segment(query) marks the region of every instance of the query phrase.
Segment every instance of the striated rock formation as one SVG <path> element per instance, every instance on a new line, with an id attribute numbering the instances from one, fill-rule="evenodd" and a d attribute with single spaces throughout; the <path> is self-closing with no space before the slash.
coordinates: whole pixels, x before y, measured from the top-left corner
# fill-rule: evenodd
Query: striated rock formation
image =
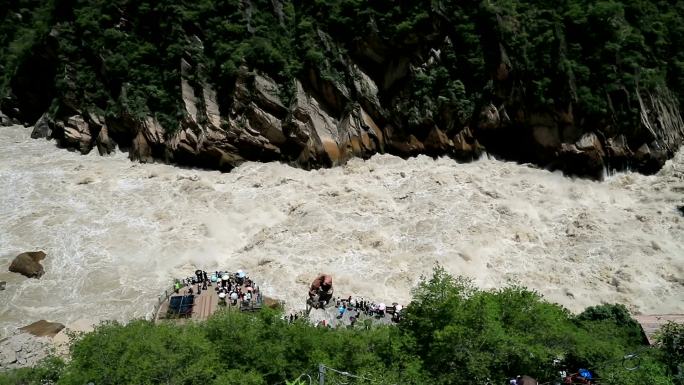
<path id="1" fill-rule="evenodd" d="M 376 153 L 388 152 L 402 156 L 412 156 L 423 153 L 435 156 L 447 155 L 465 161 L 476 159 L 486 150 L 508 158 L 534 162 L 573 175 L 601 178 L 606 168 L 623 169 L 631 166 L 645 173 L 656 172 L 676 147 L 666 150 L 658 139 L 635 148 L 629 146 L 627 138 L 621 134 L 607 138 L 594 132 L 583 132 L 572 124 L 572 115 L 566 115 L 564 124 L 558 116 L 544 115 L 532 116 L 524 123 L 511 121 L 507 113 L 490 104 L 482 109 L 475 130 L 468 127 L 447 131 L 434 125 L 422 135 L 408 134 L 391 123 L 378 101 L 377 88 L 369 77 L 360 71 L 364 84 L 356 83 L 365 92 L 375 92 L 368 95 L 367 109 L 360 103 L 340 101 L 348 91 L 335 88 L 335 84 L 317 85 L 327 96 L 322 96 L 309 84 L 295 83 L 296 93 L 287 107 L 279 96 L 277 83 L 265 74 L 243 68 L 242 74 L 236 79 L 230 110 L 221 113 L 214 89 L 205 82 L 197 92 L 183 78 L 181 86 L 185 117 L 174 132 L 167 132 L 155 118 L 136 119 L 129 117 L 106 119 L 85 114 L 53 119 L 44 114 L 34 126 L 32 138 L 54 138 L 60 146 L 86 154 L 96 147 L 100 155 L 111 154 L 117 146 L 128 151 L 132 160 L 143 162 L 162 161 L 227 171 L 245 161 L 282 161 L 306 168 L 336 166 L 353 157 L 367 158 Z M 679 119 L 671 132 L 684 126 Z"/>
<path id="2" fill-rule="evenodd" d="M 110 154 L 118 146 L 128 151 L 132 160 L 144 162 L 161 161 L 217 169 L 227 171 L 245 161 L 285 161 L 304 168 L 336 166 L 353 157 L 367 158 L 376 153 L 388 152 L 403 156 L 412 156 L 423 153 L 435 156 L 446 155 L 466 161 L 478 158 L 486 149 L 509 158 L 535 162 L 574 175 L 601 178 L 606 168 L 623 169 L 630 166 L 647 173 L 653 173 L 661 167 L 669 155 L 656 140 L 632 150 L 623 134 L 607 138 L 594 132 L 583 133 L 572 125 L 572 115 L 566 115 L 564 124 L 556 116 L 546 115 L 532 116 L 523 127 L 529 127 L 529 134 L 515 128 L 507 113 L 490 104 L 482 109 L 476 129 L 467 127 L 449 132 L 433 125 L 422 137 L 396 128 L 381 112 L 383 108 L 378 101 L 377 88 L 368 75 L 355 68 L 361 75 L 356 92 L 367 92 L 366 107 L 377 115 L 377 120 L 360 104 L 340 101 L 349 90 L 338 90 L 332 82 L 324 86 L 315 84 L 327 97 L 322 96 L 309 84 L 295 83 L 296 93 L 287 107 L 278 94 L 279 85 L 265 74 L 244 69 L 236 80 L 230 109 L 222 114 L 217 103 L 216 91 L 206 82 L 197 92 L 184 78 L 181 82 L 182 97 L 185 117 L 175 132 L 168 133 L 153 116 L 138 120 L 128 117 L 109 119 L 77 115 L 53 119 L 44 114 L 34 126 L 32 137 L 54 138 L 63 147 L 77 150 L 84 154 L 96 147 L 100 155 Z"/>
<path id="3" fill-rule="evenodd" d="M 40 263 L 46 256 L 45 252 L 39 251 L 34 252 L 27 252 L 19 254 L 10 264 L 9 271 L 21 274 L 29 278 L 40 278 L 45 272 L 43 267 Z"/>
<path id="4" fill-rule="evenodd" d="M 283 161 L 303 168 L 336 166 L 351 158 L 386 152 L 406 157 L 424 153 L 466 161 L 478 158 L 484 152 L 585 177 L 601 178 L 606 170 L 629 168 L 654 174 L 684 141 L 684 125 L 679 108 L 683 99 L 674 80 L 683 78 L 663 50 L 651 53 L 653 46 L 666 43 L 641 28 L 640 16 L 658 19 L 661 5 L 608 15 L 594 14 L 594 8 L 580 11 L 570 4 L 473 2 L 469 3 L 438 2 L 429 7 L 411 3 L 391 7 L 380 4 L 274 2 L 251 0 L 237 8 L 211 1 L 212 7 L 180 6 L 189 12 L 172 12 L 173 7 L 152 8 L 134 3 L 102 10 L 98 4 L 79 4 L 80 12 L 54 10 L 54 25 L 22 53 L 21 60 L 0 59 L 14 66 L 0 105 L 6 115 L 0 116 L 0 125 L 15 119 L 34 126 L 33 137 L 54 138 L 60 146 L 86 154 L 96 147 L 102 156 L 119 148 L 137 162 L 163 161 L 227 171 L 244 161 Z M 170 20 L 141 32 L 135 25 L 148 16 Z M 619 47 L 629 58 L 601 51 L 603 46 Z M 97 15 L 98 21 L 78 22 L 85 15 Z M 211 21 L 215 12 L 225 19 L 225 25 Z M 617 39 L 627 29 L 636 36 Z M 675 50 L 680 44 L 673 41 L 666 44 Z M 611 23 L 596 20 L 609 17 Z"/>

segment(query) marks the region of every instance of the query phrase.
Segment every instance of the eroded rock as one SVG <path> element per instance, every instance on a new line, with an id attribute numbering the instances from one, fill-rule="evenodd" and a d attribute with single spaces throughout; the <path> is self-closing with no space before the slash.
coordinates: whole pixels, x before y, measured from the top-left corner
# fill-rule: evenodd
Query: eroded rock
<path id="1" fill-rule="evenodd" d="M 428 98 L 421 122 L 404 121 L 394 110 L 406 89 L 401 79 L 408 79 L 413 71 L 424 70 L 437 62 L 451 43 L 447 37 L 443 45 L 430 50 L 417 63 L 402 57 L 391 57 L 391 50 L 372 38 L 358 47 L 356 54 L 370 59 L 368 63 L 358 62 L 333 46 L 334 42 L 323 34 L 319 38 L 327 51 L 339 53 L 339 65 L 334 76 L 322 76 L 320 68 L 307 68 L 301 81 L 295 81 L 293 89 L 243 65 L 238 71 L 233 85 L 219 88 L 220 98 L 209 82 L 196 78 L 203 69 L 182 59 L 178 91 L 184 113 L 177 127 L 163 127 L 152 117 L 140 119 L 124 111 L 118 116 L 105 119 L 72 110 L 52 122 L 45 113 L 34 127 L 33 137 L 56 137 L 62 146 L 86 153 L 95 145 L 101 155 L 112 153 L 117 145 L 134 160 L 144 162 L 161 161 L 228 171 L 245 161 L 285 161 L 306 168 L 340 165 L 353 157 L 367 158 L 377 153 L 387 152 L 404 157 L 426 153 L 433 156 L 448 155 L 464 161 L 478 158 L 485 150 L 502 157 L 562 170 L 567 174 L 600 179 L 606 169 L 634 169 L 647 173 L 657 172 L 670 154 L 658 139 L 645 143 L 634 152 L 627 144 L 634 139 L 597 126 L 595 132 L 587 132 L 580 116 L 575 117 L 573 102 L 537 109 L 526 109 L 515 84 L 506 84 L 515 77 L 509 56 L 501 46 L 498 67 L 493 68 L 493 97 L 476 105 L 478 109 L 468 119 L 457 116 L 455 106 L 432 111 L 437 102 Z"/>
<path id="2" fill-rule="evenodd" d="M 27 252 L 20 254 L 16 257 L 14 259 L 10 265 L 9 271 L 21 274 L 29 278 L 40 278 L 45 272 L 43 266 L 39 263 L 45 258 L 46 254 L 42 251 L 37 251 L 33 252 Z"/>
<path id="3" fill-rule="evenodd" d="M 33 366 L 49 355 L 52 350 L 52 346 L 49 337 L 37 337 L 31 334 L 18 330 L 6 338 L 0 340 L 0 371 Z"/>
<path id="4" fill-rule="evenodd" d="M 480 112 L 480 118 L 479 123 L 477 127 L 483 130 L 494 130 L 500 127 L 501 123 L 501 119 L 498 108 L 490 104 L 482 109 Z"/>
<path id="5" fill-rule="evenodd" d="M 46 111 L 38 120 L 35 124 L 31 134 L 31 138 L 36 139 L 41 138 L 45 138 L 50 139 L 52 135 L 53 127 L 53 123 L 50 119 Z"/>
<path id="6" fill-rule="evenodd" d="M 435 126 L 429 133 L 423 143 L 426 151 L 430 154 L 438 155 L 444 153 L 453 146 L 453 142 L 449 139 L 445 133 Z"/>
<path id="7" fill-rule="evenodd" d="M 109 137 L 108 128 L 104 125 L 100 130 L 98 135 L 96 139 L 96 143 L 99 155 L 107 155 L 113 153 L 115 150 L 115 144 L 113 140 Z"/>
<path id="8" fill-rule="evenodd" d="M 563 143 L 560 150 L 558 160 L 560 162 L 559 167 L 567 174 L 598 179 L 602 179 L 605 170 L 604 157 L 605 153 L 602 145 L 598 137 L 593 133 L 587 133 L 581 137 L 578 141 L 573 144 Z"/>
<path id="9" fill-rule="evenodd" d="M 57 124 L 62 125 L 63 134 L 62 145 L 66 147 L 78 149 L 82 154 L 87 154 L 92 148 L 93 139 L 91 135 L 89 126 L 82 116 L 76 115 L 68 118 L 66 122 Z"/>
<path id="10" fill-rule="evenodd" d="M 647 174 L 653 174 L 660 170 L 667 160 L 667 152 L 655 141 L 649 144 L 644 143 L 636 150 L 634 156 L 636 169 L 641 172 Z"/>
<path id="11" fill-rule="evenodd" d="M 454 147 L 453 151 L 456 158 L 462 160 L 471 160 L 479 158 L 483 151 L 483 148 L 474 136 L 470 128 L 466 127 L 457 134 L 454 137 L 452 141 Z"/>
<path id="12" fill-rule="evenodd" d="M 9 126 L 21 124 L 22 123 L 18 120 L 6 114 L 2 111 L 0 111 L 0 126 Z M 16 116 L 16 112 L 14 115 Z"/>
<path id="13" fill-rule="evenodd" d="M 206 112 L 208 123 L 212 125 L 215 128 L 219 128 L 221 124 L 221 119 L 215 90 L 206 83 L 203 88 L 203 92 L 204 102 L 206 108 Z"/>
<path id="14" fill-rule="evenodd" d="M 300 130 L 306 132 L 307 136 L 310 138 L 308 144 L 310 155 L 317 159 L 325 159 L 328 165 L 336 165 L 345 160 L 341 156 L 339 145 L 339 133 L 337 129 L 338 122 L 324 110 L 315 98 L 305 92 L 301 83 L 297 82 L 296 86 L 297 90 L 293 115 Z"/>
<path id="15" fill-rule="evenodd" d="M 143 163 L 153 162 L 152 151 L 150 146 L 143 131 L 139 131 L 133 140 L 131 149 L 129 153 L 129 159 L 139 161 Z"/>

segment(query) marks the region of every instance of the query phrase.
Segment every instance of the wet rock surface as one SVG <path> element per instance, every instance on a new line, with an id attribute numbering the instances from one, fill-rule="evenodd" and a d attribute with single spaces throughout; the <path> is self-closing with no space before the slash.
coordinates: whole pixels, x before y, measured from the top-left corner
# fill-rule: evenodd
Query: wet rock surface
<path id="1" fill-rule="evenodd" d="M 29 278 L 40 278 L 45 272 L 43 266 L 39 263 L 45 258 L 46 254 L 41 251 L 37 251 L 33 252 L 28 252 L 22 253 L 15 257 L 9 267 L 9 271 L 12 272 L 21 274 Z"/>

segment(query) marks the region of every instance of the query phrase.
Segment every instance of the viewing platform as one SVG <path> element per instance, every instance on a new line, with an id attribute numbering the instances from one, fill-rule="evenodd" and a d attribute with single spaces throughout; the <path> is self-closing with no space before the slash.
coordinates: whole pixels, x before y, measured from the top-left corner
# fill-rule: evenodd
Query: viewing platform
<path id="1" fill-rule="evenodd" d="M 669 322 L 684 324 L 684 314 L 661 314 L 657 315 L 637 315 L 633 317 L 640 325 L 650 345 L 654 345 L 654 337 L 656 333 L 661 327 Z"/>
<path id="2" fill-rule="evenodd" d="M 193 277 L 177 281 L 179 288 L 172 287 L 164 291 L 160 296 L 154 312 L 154 322 L 164 321 L 185 322 L 189 320 L 194 321 L 203 321 L 207 319 L 219 309 L 225 309 L 239 311 L 257 311 L 264 306 L 264 298 L 252 280 L 245 275 L 241 277 L 236 273 L 223 273 L 218 275 L 214 273 L 206 276 L 206 281 Z M 277 302 L 267 300 L 266 302 L 270 304 Z M 221 278 L 227 278 L 224 282 Z"/>

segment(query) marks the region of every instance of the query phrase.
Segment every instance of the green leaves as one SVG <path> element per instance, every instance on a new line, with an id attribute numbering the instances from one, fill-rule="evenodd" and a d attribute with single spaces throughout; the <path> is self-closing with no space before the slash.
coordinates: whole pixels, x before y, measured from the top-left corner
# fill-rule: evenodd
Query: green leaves
<path id="1" fill-rule="evenodd" d="M 684 384 L 684 325 L 671 322 L 669 322 L 662 327 L 656 335 L 657 346 L 664 358 L 664 360 L 667 364 L 669 372 L 674 376 L 676 376 L 678 385 Z"/>
<path id="2" fill-rule="evenodd" d="M 625 376 L 619 373 L 623 368 L 603 365 L 637 349 L 641 345 L 640 330 L 623 305 L 606 305 L 593 307 L 576 317 L 561 306 L 547 302 L 537 293 L 518 286 L 489 291 L 479 291 L 467 279 L 451 277 L 438 265 L 430 279 L 423 279 L 414 292 L 414 300 L 408 308 L 400 328 L 415 344 L 417 354 L 422 358 L 426 369 L 438 383 L 465 384 L 490 378 L 496 382 L 503 381 L 507 375 L 526 373 L 541 380 L 554 378 L 556 368 L 550 363 L 560 356 L 568 368 L 586 367 L 597 368 L 600 375 L 617 379 L 634 378 L 634 382 L 607 382 L 618 384 L 637 384 L 646 377 Z M 652 360 L 654 381 L 665 380 L 656 360 Z"/>
<path id="3" fill-rule="evenodd" d="M 94 333 L 88 334 L 71 347 L 72 359 L 59 383 L 72 384 L 83 384 L 89 382 L 101 384 L 153 384 L 157 383 L 180 384 L 204 384 L 205 373 L 215 370 L 219 360 L 210 341 L 202 337 L 200 329 L 194 325 L 179 327 L 171 325 L 155 325 L 146 321 L 134 321 L 125 326 L 114 323 L 105 324 L 98 327 Z"/>

